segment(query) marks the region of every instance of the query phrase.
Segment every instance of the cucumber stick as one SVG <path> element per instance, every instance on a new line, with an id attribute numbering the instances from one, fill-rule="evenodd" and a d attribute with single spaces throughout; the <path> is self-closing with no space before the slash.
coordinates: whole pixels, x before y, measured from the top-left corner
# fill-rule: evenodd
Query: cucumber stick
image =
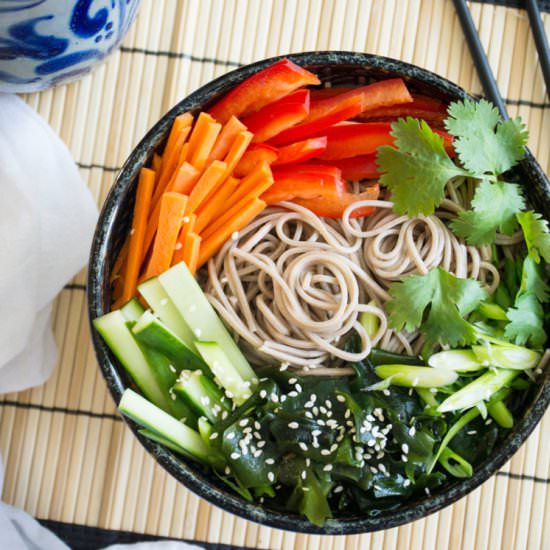
<path id="1" fill-rule="evenodd" d="M 194 333 L 196 340 L 215 342 L 221 347 L 229 360 L 244 381 L 255 381 L 255 373 L 209 302 L 195 279 L 183 261 L 163 273 L 158 277 L 161 284 L 181 315 Z"/>
<path id="2" fill-rule="evenodd" d="M 202 359 L 187 346 L 188 345 L 148 310 L 142 314 L 137 322 L 132 329 L 132 331 L 137 340 L 143 345 L 156 350 L 162 353 L 172 361 L 178 375 L 182 369 L 200 369 L 208 371 L 207 366 Z"/>
<path id="3" fill-rule="evenodd" d="M 136 298 L 133 298 L 123 306 L 120 310 L 124 316 L 128 321 L 137 321 L 145 311 L 143 307 Z"/>
<path id="4" fill-rule="evenodd" d="M 139 285 L 138 289 L 149 305 L 162 322 L 184 342 L 191 350 L 195 350 L 194 345 L 195 335 L 191 329 L 182 317 L 164 289 L 160 283 L 158 278 L 154 277 Z"/>
<path id="5" fill-rule="evenodd" d="M 147 398 L 153 403 L 166 411 L 172 411 L 170 399 L 162 384 L 157 372 L 150 365 L 126 324 L 127 320 L 119 309 L 94 320 L 93 324 L 133 380 Z"/>
<path id="6" fill-rule="evenodd" d="M 215 376 L 220 385 L 226 390 L 226 395 L 238 405 L 242 404 L 247 398 L 251 396 L 251 381 L 243 379 L 222 348 L 217 342 L 202 342 L 196 341 L 197 348 Z"/>
<path id="7" fill-rule="evenodd" d="M 195 458 L 205 463 L 209 463 L 210 448 L 204 442 L 199 433 L 180 422 L 131 389 L 126 389 L 123 394 L 118 408 L 125 415 L 143 427 L 160 436 L 176 446 L 181 448 Z"/>

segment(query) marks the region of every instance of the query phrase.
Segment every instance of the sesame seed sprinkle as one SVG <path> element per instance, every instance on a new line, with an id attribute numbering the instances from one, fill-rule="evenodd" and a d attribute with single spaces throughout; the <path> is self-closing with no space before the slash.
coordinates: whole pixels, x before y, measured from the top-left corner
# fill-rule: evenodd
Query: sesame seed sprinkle
<path id="1" fill-rule="evenodd" d="M 232 452 L 234 453 L 231 453 L 230 457 L 232 460 L 236 460 L 240 458 L 241 455 L 237 452 Z"/>
<path id="2" fill-rule="evenodd" d="M 269 458 L 265 460 L 266 464 L 271 465 L 272 465 L 276 462 L 275 461 L 273 458 Z"/>
<path id="3" fill-rule="evenodd" d="M 336 494 L 342 492 L 344 490 L 343 486 L 339 485 L 340 486 L 335 487 L 333 491 Z"/>
<path id="4" fill-rule="evenodd" d="M 267 473 L 267 477 L 270 482 L 273 483 L 275 481 L 275 477 L 274 473 L 270 471 L 270 472 Z"/>
<path id="5" fill-rule="evenodd" d="M 333 465 L 329 464 L 328 464 L 323 467 L 323 471 L 329 472 L 332 471 L 333 467 Z"/>
<path id="6" fill-rule="evenodd" d="M 288 423 L 288 427 L 292 429 L 298 429 L 299 427 L 299 423 L 294 421 Z"/>
<path id="7" fill-rule="evenodd" d="M 300 441 L 298 444 L 301 450 L 304 450 L 302 451 L 307 452 L 308 448 L 306 444 L 304 442 Z"/>
<path id="8" fill-rule="evenodd" d="M 346 400 L 344 396 L 339 394 L 336 395 L 336 400 L 342 403 L 344 403 Z"/>

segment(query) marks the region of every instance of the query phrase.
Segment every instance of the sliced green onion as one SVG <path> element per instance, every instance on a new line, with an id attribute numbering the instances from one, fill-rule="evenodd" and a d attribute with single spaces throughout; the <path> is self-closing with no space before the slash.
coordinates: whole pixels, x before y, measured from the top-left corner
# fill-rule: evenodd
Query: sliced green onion
<path id="1" fill-rule="evenodd" d="M 488 344 L 482 345 L 478 345 L 472 346 L 472 350 L 478 360 L 486 366 L 495 366 L 507 369 L 516 369 L 521 370 L 530 369 L 536 367 L 540 360 L 540 354 L 534 351 L 524 347 L 512 345 L 501 346 Z"/>
<path id="2" fill-rule="evenodd" d="M 478 403 L 491 398 L 493 394 L 511 382 L 521 372 L 517 370 L 497 369 L 487 372 L 468 384 L 441 403 L 438 408 L 438 412 L 445 412 L 465 409 L 476 406 Z"/>
<path id="3" fill-rule="evenodd" d="M 383 379 L 391 378 L 391 384 L 400 386 L 409 387 L 428 388 L 444 386 L 454 383 L 458 377 L 457 372 L 434 369 L 430 367 L 425 367 L 402 365 L 380 365 L 375 368 L 376 374 Z"/>
<path id="4" fill-rule="evenodd" d="M 463 349 L 465 350 L 451 350 L 439 352 L 431 356 L 428 361 L 429 365 L 434 368 L 460 372 L 467 372 L 480 370 L 484 368 L 482 361 L 478 360 L 478 359 L 472 350 Z"/>
<path id="5" fill-rule="evenodd" d="M 380 325 L 380 321 L 379 317 L 372 313 L 368 312 L 362 312 L 359 317 L 359 321 L 365 330 L 368 337 L 372 340 L 377 334 L 379 330 Z M 373 300 L 367 305 L 371 306 L 376 304 Z"/>
<path id="6" fill-rule="evenodd" d="M 459 455 L 447 447 L 440 453 L 439 462 L 443 468 L 445 468 L 452 476 L 459 478 L 464 478 L 471 477 L 473 473 L 473 468 L 471 464 Z"/>
<path id="7" fill-rule="evenodd" d="M 514 420 L 513 416 L 507 407 L 502 400 L 491 404 L 488 404 L 487 408 L 488 412 L 498 425 L 502 427 L 507 429 L 511 429 L 514 424 Z"/>
<path id="8" fill-rule="evenodd" d="M 439 403 L 432 392 L 425 388 L 416 388 L 416 392 L 420 397 L 429 407 L 433 407 L 436 410 L 439 405 Z"/>
<path id="9" fill-rule="evenodd" d="M 509 321 L 505 311 L 496 303 L 481 302 L 478 307 L 478 311 L 487 318 L 499 321 Z"/>
<path id="10" fill-rule="evenodd" d="M 429 475 L 437 463 L 440 457 L 451 441 L 458 432 L 470 422 L 476 418 L 480 414 L 476 408 L 470 410 L 463 415 L 450 427 L 442 441 L 437 452 L 429 466 L 428 466 L 427 472 Z"/>

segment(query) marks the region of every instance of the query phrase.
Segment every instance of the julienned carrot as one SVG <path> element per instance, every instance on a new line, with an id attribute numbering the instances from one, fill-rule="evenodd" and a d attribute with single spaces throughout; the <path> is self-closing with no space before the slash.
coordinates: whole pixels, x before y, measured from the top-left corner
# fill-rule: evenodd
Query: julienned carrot
<path id="1" fill-rule="evenodd" d="M 151 164 L 152 168 L 158 176 L 160 172 L 161 167 L 162 163 L 162 158 L 159 154 L 155 153 L 154 152 Z"/>
<path id="2" fill-rule="evenodd" d="M 187 138 L 191 130 L 191 126 L 183 127 L 178 135 L 175 143 L 172 149 L 163 155 L 163 166 L 161 174 L 153 196 L 152 202 L 154 206 L 158 202 L 165 191 L 171 179 L 173 174 L 177 167 L 181 152 Z"/>
<path id="3" fill-rule="evenodd" d="M 259 199 L 255 198 L 242 205 L 239 203 L 239 210 L 222 226 L 208 237 L 203 237 L 200 248 L 200 252 L 197 265 L 198 268 L 205 264 L 223 245 L 233 234 L 241 230 L 247 225 L 266 207 L 266 203 Z"/>
<path id="4" fill-rule="evenodd" d="M 123 287 L 121 299 L 124 304 L 136 294 L 136 286 L 141 266 L 143 246 L 151 200 L 155 183 L 155 172 L 146 168 L 142 168 L 140 173 L 133 216 L 132 227 L 130 234 L 128 257 L 125 265 Z"/>
<path id="5" fill-rule="evenodd" d="M 202 141 L 204 133 L 208 124 L 216 123 L 215 119 L 207 113 L 201 112 L 197 118 L 192 130 L 191 134 L 189 138 L 190 147 L 189 156 L 191 157 L 195 152 L 195 151 Z"/>
<path id="6" fill-rule="evenodd" d="M 246 151 L 253 137 L 253 133 L 244 130 L 237 135 L 223 161 L 227 164 L 227 175 L 231 174 Z"/>
<path id="7" fill-rule="evenodd" d="M 203 173 L 191 192 L 189 196 L 189 200 L 187 208 L 187 213 L 193 213 L 199 206 L 211 193 L 215 192 L 215 189 L 222 183 L 226 176 L 227 168 L 226 162 L 214 161 Z"/>
<path id="8" fill-rule="evenodd" d="M 197 218 L 194 231 L 200 233 L 205 229 L 210 222 L 222 214 L 227 208 L 227 203 L 229 199 L 235 191 L 240 182 L 237 178 L 229 177 L 222 184 L 218 189 L 208 200 L 203 202 L 201 206 L 197 211 Z"/>
<path id="9" fill-rule="evenodd" d="M 240 211 L 244 209 L 248 204 L 251 201 L 259 197 L 255 195 L 249 195 L 244 197 L 225 211 L 222 215 L 211 223 L 201 232 L 201 236 L 204 240 L 209 238 L 218 231 L 233 218 L 238 217 Z"/>
<path id="10" fill-rule="evenodd" d="M 182 226 L 176 243 L 175 248 L 174 254 L 172 260 L 172 265 L 184 261 L 185 247 L 186 238 L 187 234 L 195 230 L 196 221 L 197 217 L 195 214 L 191 214 L 184 216 Z"/>
<path id="11" fill-rule="evenodd" d="M 226 156 L 238 134 L 247 130 L 246 126 L 233 115 L 225 124 L 222 129 L 213 148 L 212 148 L 208 162 L 212 162 L 214 160 L 221 160 Z"/>
<path id="12" fill-rule="evenodd" d="M 211 151 L 220 132 L 222 127 L 220 123 L 212 122 L 205 125 L 202 136 L 200 136 L 200 142 L 196 143 L 194 149 L 191 149 L 191 142 L 190 145 L 189 162 L 198 169 L 202 170 L 205 166 L 210 155 Z"/>
<path id="13" fill-rule="evenodd" d="M 182 129 L 191 126 L 193 122 L 193 116 L 189 113 L 185 113 L 176 117 L 175 117 L 162 157 L 161 169 L 160 172 L 164 172 L 168 158 L 171 152 L 174 148 L 179 135 Z"/>
<path id="14" fill-rule="evenodd" d="M 175 192 L 184 195 L 188 195 L 200 176 L 200 172 L 188 163 L 186 161 L 179 170 L 174 180 L 172 180 L 166 190 L 168 192 Z M 159 222 L 161 201 L 159 200 L 152 208 L 149 217 L 145 234 L 142 255 L 142 262 L 154 238 L 158 228 Z"/>
<path id="15" fill-rule="evenodd" d="M 197 233 L 193 232 L 189 232 L 186 236 L 184 248 L 184 261 L 192 274 L 195 274 L 197 268 L 199 257 L 200 252 L 201 238 Z"/>
<path id="16" fill-rule="evenodd" d="M 268 163 L 264 160 L 257 168 L 241 181 L 235 191 L 226 202 L 226 209 L 230 208 L 237 203 L 241 201 L 246 197 L 250 198 L 259 197 L 273 184 L 274 180 L 272 172 Z"/>
<path id="17" fill-rule="evenodd" d="M 187 203 L 187 197 L 178 193 L 167 192 L 163 194 L 161 201 L 160 213 L 158 230 L 154 241 L 152 253 L 144 278 L 148 279 L 157 275 L 165 271 L 170 267 L 178 235 Z"/>

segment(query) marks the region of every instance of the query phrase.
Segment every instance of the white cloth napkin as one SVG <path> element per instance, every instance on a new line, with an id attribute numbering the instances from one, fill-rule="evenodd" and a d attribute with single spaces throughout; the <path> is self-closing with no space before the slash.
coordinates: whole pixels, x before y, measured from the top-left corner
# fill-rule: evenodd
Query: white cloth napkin
<path id="1" fill-rule="evenodd" d="M 97 216 L 97 208 L 67 148 L 48 125 L 20 99 L 12 95 L 0 93 L 0 393 L 18 391 L 44 383 L 57 361 L 57 352 L 51 328 L 51 302 L 67 282 L 86 264 Z M 64 543 L 24 511 L 0 502 L 0 549 L 69 550 Z M 133 548 L 140 550 L 188 550 L 200 548 L 180 542 L 169 541 L 131 545 L 115 545 L 110 549 Z M 2 494 L 3 468 L 0 456 L 0 495 Z"/>
<path id="2" fill-rule="evenodd" d="M 15 95 L 0 94 L 0 373 L 0 393 L 18 391 L 43 383 L 49 375 L 56 362 L 56 350 L 50 326 L 51 302 L 66 282 L 86 264 L 97 216 L 97 209 L 94 201 L 66 147 L 49 126 L 29 107 Z"/>

